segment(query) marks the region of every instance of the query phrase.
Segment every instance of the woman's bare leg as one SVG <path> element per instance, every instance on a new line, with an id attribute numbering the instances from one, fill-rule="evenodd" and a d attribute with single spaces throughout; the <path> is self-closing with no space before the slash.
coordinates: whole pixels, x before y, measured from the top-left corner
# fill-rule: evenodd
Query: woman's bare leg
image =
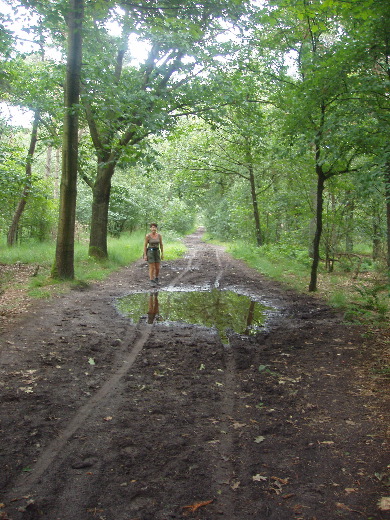
<path id="1" fill-rule="evenodd" d="M 154 280 L 156 277 L 156 267 L 154 267 L 158 264 L 154 263 L 149 263 L 149 274 L 150 280 Z"/>

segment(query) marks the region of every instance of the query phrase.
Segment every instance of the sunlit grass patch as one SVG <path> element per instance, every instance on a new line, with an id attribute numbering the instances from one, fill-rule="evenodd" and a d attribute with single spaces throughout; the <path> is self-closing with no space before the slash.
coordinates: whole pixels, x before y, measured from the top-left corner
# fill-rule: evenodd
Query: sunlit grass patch
<path id="1" fill-rule="evenodd" d="M 302 263 L 302 261 L 295 257 L 289 258 L 280 254 L 275 251 L 267 251 L 267 249 L 261 248 L 241 242 L 233 242 L 235 243 L 225 244 L 226 250 L 236 258 L 243 260 L 251 267 L 268 277 L 301 291 L 304 291 L 309 282 L 309 270 L 307 266 L 307 262 Z"/>
<path id="2" fill-rule="evenodd" d="M 168 242 L 166 246 L 164 243 L 164 260 L 174 260 L 184 255 L 187 249 L 185 245 L 181 242 Z"/>
<path id="3" fill-rule="evenodd" d="M 14 264 L 18 262 L 24 264 L 35 264 L 44 265 L 52 263 L 55 249 L 55 242 L 44 242 L 29 241 L 16 245 L 12 247 L 2 246 L 0 253 L 2 263 L 7 264 Z"/>
<path id="4" fill-rule="evenodd" d="M 30 288 L 27 293 L 30 298 L 39 299 L 50 299 L 52 295 L 52 291 L 51 291 L 47 289 L 37 287 L 35 288 Z"/>

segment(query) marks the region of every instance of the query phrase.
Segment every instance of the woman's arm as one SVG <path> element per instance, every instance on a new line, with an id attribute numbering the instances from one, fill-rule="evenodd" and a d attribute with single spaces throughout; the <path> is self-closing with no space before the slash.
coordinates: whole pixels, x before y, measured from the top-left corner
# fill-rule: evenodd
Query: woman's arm
<path id="1" fill-rule="evenodd" d="M 149 235 L 146 235 L 144 243 L 144 247 L 143 258 L 146 259 L 147 259 L 147 248 L 149 240 Z"/>
<path id="2" fill-rule="evenodd" d="M 163 259 L 163 245 L 162 236 L 160 233 L 160 247 L 161 255 L 161 259 Z"/>

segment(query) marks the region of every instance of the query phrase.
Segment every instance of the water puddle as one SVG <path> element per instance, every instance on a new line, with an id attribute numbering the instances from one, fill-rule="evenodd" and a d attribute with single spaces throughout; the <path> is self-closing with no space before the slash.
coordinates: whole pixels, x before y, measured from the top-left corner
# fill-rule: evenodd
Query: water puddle
<path id="1" fill-rule="evenodd" d="M 115 305 L 119 312 L 124 316 L 129 317 L 133 323 L 137 323 L 141 320 L 146 319 L 148 323 L 182 323 L 196 325 L 216 329 L 220 336 L 223 343 L 228 343 L 228 331 L 231 330 L 241 335 L 252 335 L 263 329 L 271 311 L 276 310 L 257 301 L 250 297 L 233 291 L 213 289 L 208 291 L 202 291 L 168 290 L 136 293 L 117 299 Z"/>

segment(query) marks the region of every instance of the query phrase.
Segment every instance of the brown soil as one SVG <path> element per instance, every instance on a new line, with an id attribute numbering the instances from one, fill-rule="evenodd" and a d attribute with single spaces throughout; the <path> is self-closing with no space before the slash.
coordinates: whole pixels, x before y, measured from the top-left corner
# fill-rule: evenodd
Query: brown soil
<path id="1" fill-rule="evenodd" d="M 385 497 L 389 497 L 389 462 L 385 428 L 389 401 L 378 360 L 383 354 L 389 339 L 363 335 L 359 328 L 344 324 L 341 316 L 317 298 L 296 293 L 270 281 L 227 255 L 221 248 L 203 243 L 197 233 L 186 238 L 189 249 L 186 258 L 162 264 L 161 287 L 209 287 L 232 288 L 272 303 L 278 309 L 263 332 L 251 338 L 231 333 L 229 346 L 223 345 L 215 331 L 197 326 L 140 322 L 135 325 L 116 311 L 113 300 L 132 291 L 149 290 L 146 264 L 141 260 L 102 282 L 34 305 L 4 328 L 0 349 L 1 371 L 0 518 L 14 520 L 163 520 L 187 518 L 214 520 L 280 520 L 389 519 Z"/>

